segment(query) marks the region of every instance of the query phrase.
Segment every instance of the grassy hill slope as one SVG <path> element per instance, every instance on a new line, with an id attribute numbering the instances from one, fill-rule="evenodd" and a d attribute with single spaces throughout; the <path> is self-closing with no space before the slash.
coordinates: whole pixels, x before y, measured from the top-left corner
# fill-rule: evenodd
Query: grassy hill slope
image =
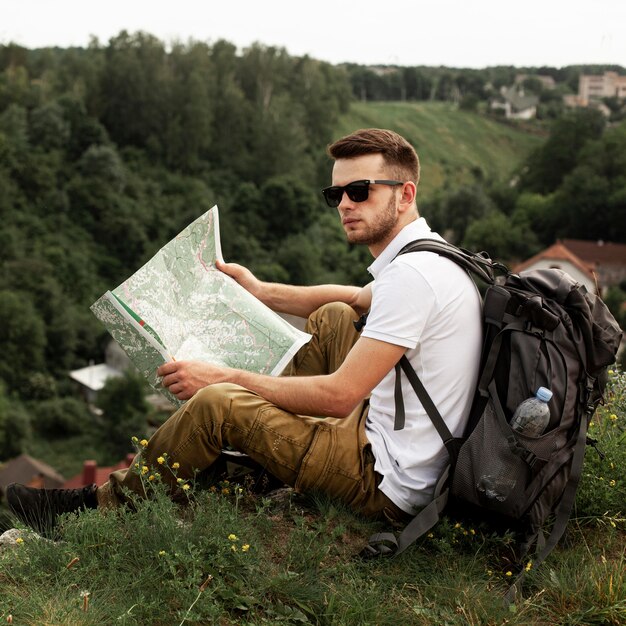
<path id="1" fill-rule="evenodd" d="M 425 198 L 446 183 L 462 182 L 473 178 L 472 172 L 479 168 L 486 177 L 505 180 L 535 147 L 545 140 L 541 137 L 471 112 L 460 110 L 450 103 L 430 102 L 380 102 L 353 104 L 349 112 L 342 117 L 337 129 L 337 137 L 364 127 L 380 127 L 393 129 L 407 138 L 416 148 L 421 159 L 422 173 L 420 187 L 421 197 Z"/>

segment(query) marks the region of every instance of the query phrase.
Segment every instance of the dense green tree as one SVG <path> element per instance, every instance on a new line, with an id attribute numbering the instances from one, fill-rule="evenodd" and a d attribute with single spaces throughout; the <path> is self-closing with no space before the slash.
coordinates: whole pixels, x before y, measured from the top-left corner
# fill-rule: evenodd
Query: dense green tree
<path id="1" fill-rule="evenodd" d="M 34 320 L 38 318 L 46 334 L 42 345 L 45 345 L 44 361 L 35 361 L 30 371 L 63 369 L 70 366 L 76 346 L 76 329 L 72 307 L 67 305 L 67 301 L 60 284 L 56 279 L 51 265 L 43 260 L 27 257 L 8 262 L 5 266 L 4 286 L 7 290 L 11 289 L 13 294 L 28 294 L 24 300 L 23 304 L 28 325 L 24 326 L 18 321 L 14 321 L 15 328 L 12 332 L 21 332 L 23 342 L 36 346 L 41 343 L 37 338 L 39 324 Z M 11 311 L 15 311 L 15 304 L 9 297 L 6 302 L 7 314 Z M 35 316 L 31 319 L 29 308 L 31 301 L 36 309 Z M 33 338 L 27 339 L 26 332 L 34 332 Z"/>
<path id="2" fill-rule="evenodd" d="M 30 117 L 29 132 L 29 136 L 32 144 L 47 150 L 54 149 L 64 148 L 69 140 L 71 129 L 69 122 L 65 119 L 64 112 L 60 104 L 53 102 L 41 106 L 33 110 Z"/>
<path id="3" fill-rule="evenodd" d="M 28 126 L 28 122 L 27 109 L 16 103 L 12 103 L 0 113 L 0 130 L 6 139 L 8 151 L 21 156 L 25 154 L 29 147 Z"/>
<path id="4" fill-rule="evenodd" d="M 521 180 L 521 188 L 525 190 L 542 193 L 548 193 L 557 189 L 566 175 L 570 173 L 577 163 L 579 153 L 588 141 L 597 139 L 601 136 L 606 124 L 603 116 L 599 111 L 592 109 L 576 109 L 553 123 L 550 136 L 544 144 L 529 156 Z"/>
<path id="5" fill-rule="evenodd" d="M 471 223 L 467 229 L 463 241 L 463 246 L 468 249 L 479 251 L 486 250 L 492 258 L 508 262 L 519 261 L 536 253 L 539 248 L 537 237 L 524 223 L 516 223 L 499 211 L 495 210 L 487 215 Z"/>
<path id="6" fill-rule="evenodd" d="M 172 111 L 169 106 L 172 84 L 164 44 L 153 36 L 142 32 L 131 34 L 124 31 L 110 40 L 105 52 L 105 59 L 100 86 L 102 104 L 102 119 L 112 139 L 120 145 L 132 145 L 144 148 L 154 157 L 163 157 L 165 148 L 162 142 L 163 129 L 167 128 Z"/>
<path id="7" fill-rule="evenodd" d="M 305 230 L 312 222 L 317 210 L 321 205 L 321 199 L 316 198 L 309 186 L 296 177 L 289 175 L 272 177 L 262 185 L 260 190 L 263 201 L 258 211 L 265 222 L 265 236 L 271 242 L 281 241 L 285 237 Z"/>
<path id="8" fill-rule="evenodd" d="M 495 205 L 481 185 L 464 185 L 443 192 L 432 201 L 425 206 L 425 214 L 432 228 L 444 235 L 451 241 L 458 244 L 464 240 L 466 231 L 472 222 L 485 216 L 495 209 Z"/>
<path id="9" fill-rule="evenodd" d="M 33 410 L 34 421 L 38 433 L 54 438 L 62 438 L 79 434 L 86 432 L 92 425 L 94 417 L 83 400 L 73 397 L 52 397 L 37 403 Z"/>
<path id="10" fill-rule="evenodd" d="M 103 388 L 98 394 L 97 403 L 102 412 L 101 419 L 101 430 L 103 439 L 111 461 L 121 459 L 132 450 L 131 437 L 136 436 L 141 439 L 147 432 L 147 423 L 146 419 L 148 408 L 145 398 L 145 381 L 139 375 L 128 372 L 125 376 L 108 380 Z"/>
<path id="11" fill-rule="evenodd" d="M 604 294 L 603 299 L 605 303 L 619 324 L 622 330 L 626 331 L 626 281 L 623 281 L 622 284 L 613 286 L 608 289 L 606 294 Z"/>
<path id="12" fill-rule="evenodd" d="M 540 242 L 545 246 L 550 245 L 554 240 L 554 233 L 556 232 L 558 224 L 558 217 L 554 209 L 554 194 L 544 195 L 528 192 L 524 192 L 519 195 L 512 215 L 514 220 L 518 223 L 527 225 L 537 237 Z"/>
<path id="13" fill-rule="evenodd" d="M 403 69 L 403 75 L 405 86 L 406 99 L 411 100 L 427 100 L 430 96 L 432 84 L 432 79 L 415 67 L 407 67 Z"/>
<path id="14" fill-rule="evenodd" d="M 65 94 L 58 99 L 59 106 L 63 108 L 64 116 L 70 126 L 70 137 L 66 143 L 65 148 L 68 158 L 73 161 L 79 158 L 91 146 L 105 145 L 109 143 L 109 138 L 106 129 L 98 119 L 90 115 L 83 100 L 75 97 L 74 95 Z"/>
<path id="15" fill-rule="evenodd" d="M 0 462 L 8 460 L 17 456 L 22 452 L 24 444 L 29 438 L 31 434 L 31 422 L 29 414 L 24 406 L 15 395 L 8 393 L 6 385 L 0 379 Z"/>
<path id="16" fill-rule="evenodd" d="M 626 242 L 626 122 L 619 126 L 608 129 L 599 140 L 588 142 L 581 151 L 577 164 L 570 174 L 566 176 L 554 196 L 554 213 L 556 221 L 555 236 L 588 239 L 603 239 L 618 242 Z"/>
<path id="17" fill-rule="evenodd" d="M 28 293 L 3 288 L 0 292 L 0 349 L 3 355 L 0 361 L 0 379 L 4 381 L 10 391 L 20 390 L 23 383 L 27 378 L 31 374 L 45 370 L 46 331 L 43 319 L 37 311 L 32 302 Z"/>
<path id="18" fill-rule="evenodd" d="M 218 169 L 230 170 L 240 176 L 248 178 L 256 163 L 255 155 L 250 152 L 249 139 L 253 129 L 254 113 L 252 103 L 248 101 L 241 87 L 237 74 L 239 63 L 235 46 L 226 41 L 220 40 L 214 44 L 211 50 L 211 58 L 215 66 L 216 77 L 215 86 L 215 93 L 220 95 L 215 99 L 212 153 L 211 160 Z"/>

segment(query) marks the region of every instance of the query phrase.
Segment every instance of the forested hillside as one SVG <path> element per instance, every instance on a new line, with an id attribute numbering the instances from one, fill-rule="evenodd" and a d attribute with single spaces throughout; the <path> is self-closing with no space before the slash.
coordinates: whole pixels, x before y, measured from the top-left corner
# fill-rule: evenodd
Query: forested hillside
<path id="1" fill-rule="evenodd" d="M 95 41 L 86 49 L 29 50 L 8 44 L 0 49 L 0 461 L 22 451 L 33 423 L 52 438 L 79 432 L 91 418 L 72 396 L 66 372 L 101 359 L 106 336 L 88 306 L 106 290 L 120 283 L 193 219 L 216 203 L 220 206 L 224 258 L 248 265 L 260 278 L 301 283 L 327 282 L 362 283 L 367 279 L 368 250 L 348 247 L 334 212 L 324 205 L 319 189 L 328 183 L 330 167 L 324 147 L 337 136 L 363 126 L 388 126 L 406 135 L 416 146 L 424 164 L 419 206 L 433 226 L 458 243 L 488 250 L 505 261 L 523 258 L 560 236 L 626 241 L 626 125 L 609 127 L 597 112 L 583 110 L 557 118 L 548 138 L 489 120 L 448 103 L 355 103 L 348 70 L 308 58 L 291 57 L 284 50 L 256 45 L 239 53 L 230 42 L 176 44 L 171 47 L 145 33 L 121 33 L 104 46 Z"/>

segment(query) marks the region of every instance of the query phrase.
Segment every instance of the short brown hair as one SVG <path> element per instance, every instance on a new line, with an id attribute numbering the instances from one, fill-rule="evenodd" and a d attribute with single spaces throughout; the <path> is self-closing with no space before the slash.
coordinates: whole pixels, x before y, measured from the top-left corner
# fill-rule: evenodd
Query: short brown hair
<path id="1" fill-rule="evenodd" d="M 420 167 L 418 155 L 413 147 L 401 136 L 393 131 L 383 129 L 371 128 L 358 130 L 340 139 L 328 146 L 328 154 L 334 159 L 347 159 L 370 154 L 382 154 L 385 164 L 391 167 L 393 176 L 406 180 L 412 180 L 417 186 L 420 176 Z"/>

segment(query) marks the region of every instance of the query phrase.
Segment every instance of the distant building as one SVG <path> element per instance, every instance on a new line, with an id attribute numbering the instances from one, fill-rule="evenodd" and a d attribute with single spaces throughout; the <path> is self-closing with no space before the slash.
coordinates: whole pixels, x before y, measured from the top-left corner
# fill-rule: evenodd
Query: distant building
<path id="1" fill-rule="evenodd" d="M 569 274 L 593 293 L 604 294 L 609 287 L 619 284 L 626 279 L 626 244 L 621 244 L 601 241 L 591 241 L 571 239 L 563 239 L 513 268 L 513 271 L 517 272 L 528 269 L 547 268 L 554 268 L 561 269 Z"/>
<path id="2" fill-rule="evenodd" d="M 578 100 L 581 106 L 588 106 L 595 102 L 600 102 L 603 98 L 614 97 L 621 99 L 626 99 L 626 76 L 622 76 L 614 72 L 606 72 L 602 75 L 580 75 L 579 80 Z"/>
<path id="3" fill-rule="evenodd" d="M 61 488 L 65 481 L 65 478 L 49 465 L 26 454 L 21 455 L 8 461 L 0 466 L 0 499 L 3 499 L 6 487 L 12 483 L 19 483 L 27 486 L 41 488 Z"/>
<path id="4" fill-rule="evenodd" d="M 499 96 L 492 99 L 490 105 L 493 110 L 503 110 L 504 114 L 507 119 L 520 119 L 527 120 L 536 117 L 537 109 L 539 102 L 539 97 L 531 94 L 526 95 L 522 87 L 515 85 L 511 87 L 502 87 L 501 91 Z"/>
<path id="5" fill-rule="evenodd" d="M 80 390 L 86 401 L 90 404 L 94 404 L 98 393 L 109 379 L 115 377 L 121 377 L 124 373 L 104 363 L 99 364 L 94 364 L 70 372 L 70 378 L 78 383 Z"/>
<path id="6" fill-rule="evenodd" d="M 131 366 L 130 361 L 120 346 L 114 341 L 110 341 L 105 350 L 105 363 L 93 364 L 70 372 L 69 375 L 78 385 L 82 395 L 89 404 L 95 404 L 98 392 L 103 388 L 105 384 L 110 378 L 123 376 L 124 372 Z"/>

